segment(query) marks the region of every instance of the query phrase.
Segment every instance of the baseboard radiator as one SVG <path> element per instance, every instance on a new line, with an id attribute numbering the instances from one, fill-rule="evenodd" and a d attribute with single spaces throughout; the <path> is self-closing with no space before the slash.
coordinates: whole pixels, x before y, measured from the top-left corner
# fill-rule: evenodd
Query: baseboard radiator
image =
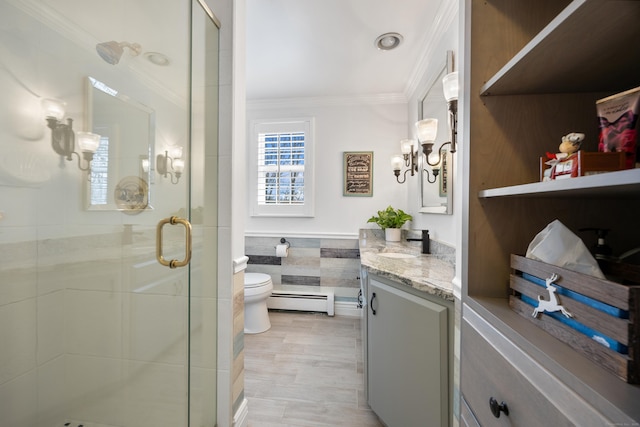
<path id="1" fill-rule="evenodd" d="M 334 301 L 334 292 L 316 292 L 288 291 L 274 290 L 271 295 L 267 300 L 267 308 L 274 309 L 300 311 L 325 312 L 330 316 L 334 316 L 335 312 Z"/>

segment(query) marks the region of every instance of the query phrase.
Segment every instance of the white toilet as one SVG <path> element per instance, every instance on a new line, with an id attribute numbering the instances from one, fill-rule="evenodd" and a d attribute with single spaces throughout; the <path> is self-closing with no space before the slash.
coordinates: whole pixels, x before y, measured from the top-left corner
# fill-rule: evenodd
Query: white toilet
<path id="1" fill-rule="evenodd" d="M 267 274 L 259 273 L 245 273 L 244 286 L 244 332 L 247 334 L 255 334 L 267 331 L 271 326 L 268 314 L 267 303 L 267 298 L 271 295 L 273 288 L 271 277 Z"/>

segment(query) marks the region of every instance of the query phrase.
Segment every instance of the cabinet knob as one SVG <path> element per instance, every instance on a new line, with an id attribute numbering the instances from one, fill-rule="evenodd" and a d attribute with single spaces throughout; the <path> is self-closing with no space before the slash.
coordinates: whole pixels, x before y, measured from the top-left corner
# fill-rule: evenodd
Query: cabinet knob
<path id="1" fill-rule="evenodd" d="M 491 397 L 489 401 L 489 403 L 491 411 L 495 418 L 499 418 L 501 412 L 504 412 L 505 416 L 509 416 L 509 411 L 506 403 L 504 402 L 498 403 L 498 402 L 495 398 Z"/>

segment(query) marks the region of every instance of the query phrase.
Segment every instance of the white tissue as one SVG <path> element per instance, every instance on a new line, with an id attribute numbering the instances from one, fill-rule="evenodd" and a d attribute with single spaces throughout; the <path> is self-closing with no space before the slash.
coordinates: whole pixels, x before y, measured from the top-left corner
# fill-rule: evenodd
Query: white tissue
<path id="1" fill-rule="evenodd" d="M 597 262 L 579 237 L 572 232 L 557 219 L 547 225 L 545 229 L 538 233 L 530 244 L 525 257 L 600 278 L 605 279 L 604 275 L 600 269 Z"/>
<path id="2" fill-rule="evenodd" d="M 279 257 L 287 257 L 288 255 L 288 251 L 289 245 L 285 244 L 278 244 L 276 247 L 276 256 Z"/>

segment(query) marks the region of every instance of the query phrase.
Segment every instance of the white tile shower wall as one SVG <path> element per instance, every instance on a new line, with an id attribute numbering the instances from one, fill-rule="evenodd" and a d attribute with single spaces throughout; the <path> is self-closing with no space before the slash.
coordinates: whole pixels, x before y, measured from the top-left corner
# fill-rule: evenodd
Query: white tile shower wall
<path id="1" fill-rule="evenodd" d="M 45 363 L 61 356 L 65 353 L 65 340 L 60 338 L 65 336 L 64 328 L 65 322 L 65 291 L 56 291 L 38 297 L 37 302 L 37 361 L 39 366 Z"/>
<path id="2" fill-rule="evenodd" d="M 36 315 L 36 298 L 30 298 L 12 304 L 8 304 L 0 307 L 0 340 L 3 350 L 0 362 L 0 384 L 3 384 L 20 376 L 34 369 L 36 365 L 37 332 Z"/>
<path id="3" fill-rule="evenodd" d="M 288 256 L 281 258 L 275 255 L 275 246 L 280 243 L 280 237 L 261 237 L 245 236 L 245 252 L 249 259 L 247 272 L 259 272 L 271 275 L 275 289 L 328 291 L 333 290 L 338 301 L 356 301 L 359 289 L 359 276 L 360 262 L 358 246 L 358 239 L 312 238 L 285 238 L 290 244 Z"/>
<path id="4" fill-rule="evenodd" d="M 37 242 L 17 242 L 0 244 L 0 258 L 17 261 L 0 265 L 0 397 L 0 427 L 50 427 L 68 419 L 88 420 L 105 425 L 167 426 L 182 425 L 186 415 L 180 408 L 187 392 L 174 384 L 185 385 L 187 286 L 175 271 L 157 266 L 153 251 L 147 252 L 144 234 L 135 234 L 138 241 L 121 248 L 122 233 L 89 236 L 41 240 Z M 215 298 L 210 298 L 196 303 L 207 303 L 207 308 L 198 306 L 197 312 L 204 311 L 208 314 L 192 324 L 195 334 L 216 335 Z M 208 363 L 217 350 L 210 341 L 206 348 L 198 348 L 196 355 L 202 370 L 210 378 L 215 377 L 215 367 Z M 141 408 L 149 408 L 154 415 L 140 421 Z M 193 243 L 197 253 L 201 241 Z M 156 383 L 156 373 L 163 379 Z"/>
<path id="5" fill-rule="evenodd" d="M 28 426 L 37 425 L 36 422 L 37 413 L 36 409 L 38 405 L 37 397 L 37 372 L 33 370 L 25 374 L 17 377 L 10 381 L 0 385 L 0 411 L 2 418 L 0 425 L 3 427 L 18 426 Z"/>

